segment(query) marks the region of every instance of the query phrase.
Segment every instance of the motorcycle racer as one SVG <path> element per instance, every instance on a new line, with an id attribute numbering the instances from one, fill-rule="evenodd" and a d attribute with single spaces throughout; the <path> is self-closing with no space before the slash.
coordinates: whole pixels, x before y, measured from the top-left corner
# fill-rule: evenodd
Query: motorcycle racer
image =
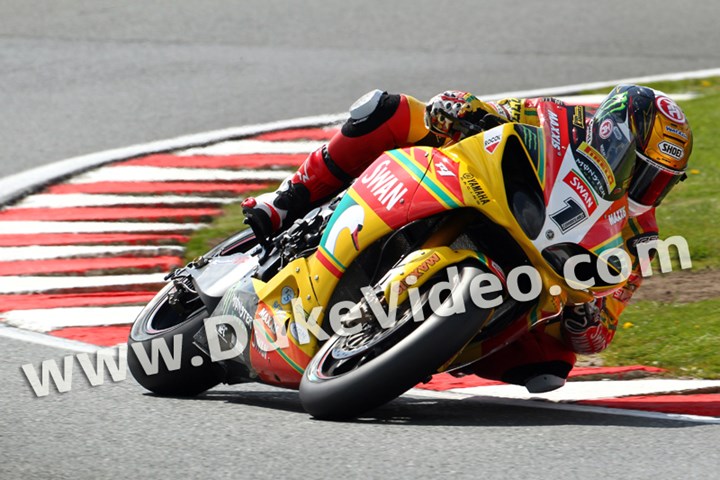
<path id="1" fill-rule="evenodd" d="M 658 237 L 654 209 L 683 176 L 692 147 L 692 133 L 682 110 L 667 96 L 646 87 L 622 85 L 614 89 L 587 123 L 585 113 L 574 127 L 582 132 L 588 144 L 607 158 L 623 158 L 624 154 L 613 151 L 620 144 L 614 137 L 634 137 L 637 158 L 628 191 L 628 221 L 622 233 L 623 241 L 632 259 L 632 272 L 626 284 L 612 295 L 579 305 L 567 306 L 560 317 L 542 327 L 534 329 L 506 347 L 463 369 L 462 374 L 475 374 L 483 377 L 526 386 L 533 393 L 552 390 L 563 385 L 579 354 L 599 353 L 608 346 L 614 335 L 620 314 L 642 280 L 636 244 Z M 388 93 L 376 90 L 362 97 L 350 107 L 350 117 L 328 144 L 310 154 L 298 171 L 275 192 L 247 199 L 242 203 L 247 221 L 260 238 L 266 238 L 306 212 L 310 207 L 343 189 L 385 150 L 413 146 L 447 146 L 466 137 L 508 121 L 539 126 L 538 108 L 545 102 L 560 103 L 555 99 L 505 99 L 498 102 L 484 102 L 466 92 L 448 91 L 433 97 L 427 105 L 408 95 Z"/>

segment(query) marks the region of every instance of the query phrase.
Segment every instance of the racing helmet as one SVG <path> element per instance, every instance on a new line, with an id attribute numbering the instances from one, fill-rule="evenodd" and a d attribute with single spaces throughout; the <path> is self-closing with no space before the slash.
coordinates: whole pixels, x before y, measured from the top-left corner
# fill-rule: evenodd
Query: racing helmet
<path id="1" fill-rule="evenodd" d="M 427 103 L 425 113 L 425 126 L 433 133 L 442 137 L 449 138 L 456 142 L 461 139 L 483 131 L 490 126 L 483 121 L 487 114 L 495 111 L 492 107 L 471 94 L 461 91 L 449 90 L 435 96 Z M 495 114 L 498 120 L 493 126 L 505 121 Z"/>
<path id="2" fill-rule="evenodd" d="M 609 142 L 612 136 L 622 134 L 623 127 L 630 130 L 634 137 L 636 158 L 628 185 L 629 207 L 632 215 L 638 215 L 658 205 L 675 185 L 686 178 L 685 172 L 693 143 L 692 131 L 682 110 L 672 99 L 662 92 L 646 87 L 634 85 L 618 85 L 602 102 L 593 118 L 588 133 L 591 143 L 603 153 L 606 149 L 610 149 Z"/>

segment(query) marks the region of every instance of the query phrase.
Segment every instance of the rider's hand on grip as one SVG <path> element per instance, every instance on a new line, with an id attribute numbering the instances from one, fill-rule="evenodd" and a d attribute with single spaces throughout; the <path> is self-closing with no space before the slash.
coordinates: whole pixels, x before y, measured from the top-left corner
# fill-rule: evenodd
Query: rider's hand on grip
<path id="1" fill-rule="evenodd" d="M 563 312 L 561 327 L 564 339 L 576 353 L 585 354 L 593 354 L 604 350 L 611 341 L 614 331 L 608 328 L 603 321 L 602 312 L 604 305 L 604 297 L 594 301 L 566 307 Z"/>
<path id="2" fill-rule="evenodd" d="M 488 112 L 482 119 L 482 122 L 485 130 L 491 129 L 502 124 L 507 123 L 507 120 L 500 116 L 496 114 Z"/>
<path id="3" fill-rule="evenodd" d="M 577 305 L 567 306 L 563 312 L 563 319 L 562 323 L 566 330 L 579 333 L 584 331 L 600 322 L 600 309 L 595 301 Z"/>

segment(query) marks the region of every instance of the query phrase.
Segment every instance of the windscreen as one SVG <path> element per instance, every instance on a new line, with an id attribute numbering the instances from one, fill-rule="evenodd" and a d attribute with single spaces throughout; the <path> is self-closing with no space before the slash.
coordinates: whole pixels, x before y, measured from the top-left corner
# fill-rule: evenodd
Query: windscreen
<path id="1" fill-rule="evenodd" d="M 608 98 L 602 103 L 588 126 L 586 141 L 581 143 L 577 149 L 576 160 L 578 164 L 603 198 L 610 201 L 616 200 L 624 195 L 627 190 L 632 174 L 636 159 L 635 148 L 635 137 L 630 128 L 628 113 L 628 102 L 627 91 Z"/>
<path id="2" fill-rule="evenodd" d="M 636 138 L 630 127 L 630 111 L 628 91 L 620 91 L 616 89 L 603 101 L 589 124 L 586 143 L 595 151 L 601 155 L 602 159 L 599 163 L 601 167 L 611 171 L 612 175 L 608 180 L 607 196 L 602 196 L 608 200 L 616 200 L 625 194 L 629 185 L 633 172 L 636 160 Z"/>

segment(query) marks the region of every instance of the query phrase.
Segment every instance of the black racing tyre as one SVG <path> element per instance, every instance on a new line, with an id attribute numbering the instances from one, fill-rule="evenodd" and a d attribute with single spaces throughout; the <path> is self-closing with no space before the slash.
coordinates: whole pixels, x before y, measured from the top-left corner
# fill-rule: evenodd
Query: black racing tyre
<path id="1" fill-rule="evenodd" d="M 394 326 L 384 331 L 376 324 L 374 332 L 362 332 L 356 335 L 331 337 L 313 358 L 304 373 L 299 392 L 303 408 L 316 418 L 327 419 L 352 418 L 392 400 L 433 374 L 478 333 L 492 311 L 477 307 L 472 301 L 470 295 L 470 283 L 474 277 L 485 272 L 475 263 L 464 263 L 459 265 L 459 282 L 453 289 L 465 304 L 465 313 L 444 317 L 429 311 L 423 322 L 412 322 L 409 306 L 399 305 L 398 320 Z M 430 288 L 426 288 L 421 297 L 424 303 L 428 303 Z M 452 298 L 448 296 L 444 301 L 445 306 Z M 436 278 L 445 275 L 441 272 Z"/>
<path id="2" fill-rule="evenodd" d="M 203 321 L 209 314 L 199 301 L 196 309 L 186 316 L 178 314 L 168 303 L 168 295 L 174 288 L 170 283 L 148 304 L 138 317 L 132 327 L 128 341 L 127 361 L 130 371 L 139 384 L 154 393 L 166 396 L 195 396 L 222 382 L 226 372 L 220 364 L 211 362 L 211 358 L 193 344 L 193 337 L 203 326 Z M 160 342 L 164 343 L 170 353 L 174 355 L 179 347 L 179 366 L 172 362 L 168 363 L 159 353 L 153 354 L 153 349 L 157 351 Z M 137 347 L 143 349 L 148 359 L 155 357 L 156 371 L 143 365 L 136 352 Z"/>
<path id="3" fill-rule="evenodd" d="M 225 378 L 225 370 L 221 364 L 212 362 L 210 358 L 193 343 L 193 337 L 203 326 L 203 321 L 209 315 L 199 299 L 192 301 L 187 314 L 180 314 L 169 305 L 168 297 L 175 287 L 170 283 L 164 287 L 142 311 L 132 326 L 128 341 L 128 366 L 135 379 L 145 388 L 156 394 L 170 396 L 195 396 L 222 382 Z M 164 342 L 169 352 L 174 353 L 175 339 L 177 335 L 181 353 L 179 368 L 170 370 L 161 356 L 156 354 L 157 371 L 149 370 L 143 366 L 134 348 L 142 348 L 149 359 L 153 358 L 153 342 Z M 205 254 L 206 258 L 248 251 L 257 244 L 254 233 L 248 228 L 230 237 Z"/>

